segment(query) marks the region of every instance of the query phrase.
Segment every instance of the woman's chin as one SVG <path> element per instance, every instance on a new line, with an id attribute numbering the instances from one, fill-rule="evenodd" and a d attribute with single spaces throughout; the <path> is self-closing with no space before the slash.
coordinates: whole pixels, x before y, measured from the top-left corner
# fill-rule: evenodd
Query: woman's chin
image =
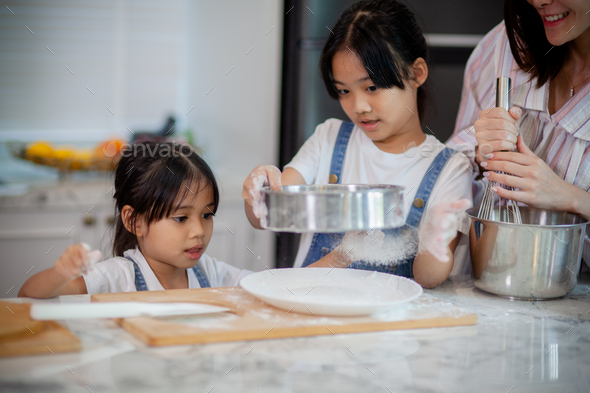
<path id="1" fill-rule="evenodd" d="M 550 44 L 554 47 L 558 47 L 563 45 L 568 42 L 569 41 L 567 41 L 560 37 L 559 39 L 555 38 L 551 39 L 548 36 L 548 40 Z"/>
<path id="2" fill-rule="evenodd" d="M 574 35 L 565 34 L 565 32 L 549 30 L 550 31 L 546 30 L 546 37 L 548 41 L 552 46 L 559 47 L 576 38 Z"/>

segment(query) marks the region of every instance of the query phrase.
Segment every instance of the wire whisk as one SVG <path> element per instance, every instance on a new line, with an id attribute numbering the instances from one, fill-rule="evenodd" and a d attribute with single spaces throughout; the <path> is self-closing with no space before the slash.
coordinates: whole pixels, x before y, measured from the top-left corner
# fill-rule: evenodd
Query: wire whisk
<path id="1" fill-rule="evenodd" d="M 512 187 L 505 186 L 495 182 L 488 182 L 484 194 L 478 213 L 478 217 L 486 220 L 507 222 L 519 224 L 522 224 L 522 219 L 519 207 L 514 201 L 499 197 L 490 189 L 493 187 L 502 187 L 509 190 L 513 190 Z M 499 172 L 497 173 L 504 174 L 503 172 Z"/>
<path id="2" fill-rule="evenodd" d="M 479 218 L 487 220 L 498 221 L 522 224 L 522 219 L 519 208 L 516 202 L 508 199 L 502 198 L 495 194 L 491 189 L 493 187 L 499 188 L 501 187 L 506 189 L 512 191 L 513 187 L 505 186 L 497 182 L 488 181 L 478 213 Z M 496 107 L 504 107 L 507 111 L 510 109 L 509 98 L 511 79 L 508 77 L 497 77 L 496 102 Z M 506 174 L 503 172 L 497 172 L 500 174 Z"/>

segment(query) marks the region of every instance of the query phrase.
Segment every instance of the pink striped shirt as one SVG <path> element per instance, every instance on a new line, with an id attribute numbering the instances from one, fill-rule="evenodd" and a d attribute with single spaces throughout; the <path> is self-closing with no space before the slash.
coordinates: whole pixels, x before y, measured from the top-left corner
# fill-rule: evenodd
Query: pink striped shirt
<path id="1" fill-rule="evenodd" d="M 548 112 L 549 82 L 540 88 L 536 88 L 536 79 L 530 80 L 528 72 L 520 69 L 513 58 L 503 21 L 487 34 L 474 50 L 467 63 L 465 72 L 461 103 L 453 135 L 447 143 L 451 147 L 464 151 L 472 160 L 474 173 L 480 171 L 474 161 L 476 140 L 473 124 L 479 117 L 479 111 L 495 107 L 495 85 L 497 77 L 508 76 L 512 79 L 511 104 L 522 108 L 523 114 L 519 122 L 519 131 L 525 142 L 536 155 L 541 158 L 564 180 L 590 192 L 590 82 L 583 86 L 562 108 L 552 115 Z M 584 260 L 590 264 L 590 239 L 586 235 L 584 251 Z M 482 190 L 480 183 L 477 188 Z"/>

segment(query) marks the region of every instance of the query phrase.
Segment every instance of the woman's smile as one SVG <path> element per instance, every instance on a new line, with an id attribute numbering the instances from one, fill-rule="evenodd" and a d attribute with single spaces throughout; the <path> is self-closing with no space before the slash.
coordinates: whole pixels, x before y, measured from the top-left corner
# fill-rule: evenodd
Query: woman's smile
<path id="1" fill-rule="evenodd" d="M 582 48 L 588 48 L 588 29 L 590 26 L 590 15 L 588 12 L 589 5 L 587 0 L 554 0 L 550 1 L 542 0 L 526 0 L 535 9 L 542 21 L 547 39 L 552 46 L 560 46 L 578 39 L 581 37 L 577 44 Z"/>
<path id="2" fill-rule="evenodd" d="M 555 27 L 559 25 L 564 22 L 569 14 L 569 12 L 559 14 L 555 15 L 548 15 L 542 16 L 544 26 L 549 27 Z"/>

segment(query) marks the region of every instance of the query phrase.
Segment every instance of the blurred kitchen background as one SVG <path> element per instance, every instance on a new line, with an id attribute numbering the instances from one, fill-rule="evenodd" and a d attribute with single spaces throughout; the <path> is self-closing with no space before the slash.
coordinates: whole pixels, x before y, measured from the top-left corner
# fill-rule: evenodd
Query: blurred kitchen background
<path id="1" fill-rule="evenodd" d="M 292 265 L 297 243 L 297 236 L 253 230 L 245 218 L 241 196 L 242 181 L 257 164 L 285 165 L 319 123 L 330 117 L 346 118 L 338 103 L 327 96 L 317 67 L 323 43 L 341 11 L 355 0 L 272 0 L 66 1 L 17 1 L 0 1 L 0 297 L 14 297 L 27 277 L 51 266 L 68 245 L 85 241 L 109 256 L 112 239 L 110 228 L 114 218 L 112 176 L 105 170 L 64 170 L 31 162 L 18 157 L 27 144 L 42 141 L 88 152 L 116 139 L 128 142 L 148 133 L 195 144 L 213 169 L 221 186 L 221 202 L 208 254 L 242 268 L 255 270 Z M 430 82 L 434 105 L 424 124 L 440 141 L 446 141 L 452 132 L 461 92 L 465 62 L 478 41 L 503 18 L 501 0 L 460 1 L 409 0 L 404 2 L 417 14 L 431 47 Z"/>

